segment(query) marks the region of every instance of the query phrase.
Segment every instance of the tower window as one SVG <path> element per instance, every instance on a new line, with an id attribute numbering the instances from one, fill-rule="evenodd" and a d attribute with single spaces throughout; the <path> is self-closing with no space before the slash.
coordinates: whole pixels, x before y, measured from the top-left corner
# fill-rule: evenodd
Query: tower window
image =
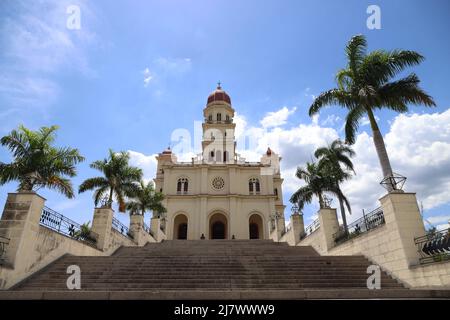
<path id="1" fill-rule="evenodd" d="M 186 178 L 179 178 L 177 182 L 177 194 L 187 194 L 188 192 L 188 179 Z"/>
<path id="2" fill-rule="evenodd" d="M 226 115 L 226 120 L 227 122 L 230 121 L 230 116 L 228 115 Z"/>
<path id="3" fill-rule="evenodd" d="M 221 157 L 222 155 L 221 150 L 218 150 L 216 154 L 216 160 L 217 162 L 221 162 L 222 161 Z"/>
<path id="4" fill-rule="evenodd" d="M 209 115 L 208 118 L 209 121 L 212 121 L 212 115 Z"/>
<path id="5" fill-rule="evenodd" d="M 260 183 L 258 179 L 257 178 L 253 178 L 249 180 L 249 193 L 252 194 L 259 194 L 260 192 Z"/>
<path id="6" fill-rule="evenodd" d="M 218 113 L 217 116 L 217 121 L 221 121 L 221 113 Z"/>

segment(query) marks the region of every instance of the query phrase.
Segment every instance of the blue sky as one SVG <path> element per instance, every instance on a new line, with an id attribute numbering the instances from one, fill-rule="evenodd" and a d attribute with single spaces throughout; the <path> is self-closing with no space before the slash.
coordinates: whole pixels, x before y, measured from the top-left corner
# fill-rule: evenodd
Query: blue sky
<path id="1" fill-rule="evenodd" d="M 134 160 L 150 175 L 154 169 L 153 155 L 168 146 L 174 129 L 185 128 L 193 132 L 195 121 L 201 121 L 206 98 L 219 80 L 230 95 L 242 130 L 259 134 L 266 138 L 280 137 L 278 149 L 285 162 L 282 173 L 286 180 L 285 201 L 298 183 L 292 176 L 294 168 L 310 159 L 315 147 L 342 135 L 344 111 L 336 107 L 328 108 L 314 121 L 307 116 L 307 110 L 314 96 L 334 86 L 334 73 L 345 65 L 344 46 L 352 35 L 361 33 L 367 36 L 369 50 L 398 48 L 416 50 L 427 58 L 415 71 L 422 80 L 422 87 L 434 97 L 438 107 L 431 109 L 412 105 L 409 114 L 401 117 L 391 112 L 377 112 L 380 126 L 387 139 L 395 171 L 409 177 L 405 190 L 418 193 L 419 200 L 424 202 L 426 218 L 437 225 L 444 225 L 450 218 L 450 144 L 448 76 L 450 72 L 450 44 L 447 40 L 450 29 L 450 3 L 446 1 L 132 1 L 25 1 L 3 0 L 0 5 L 0 132 L 3 136 L 20 124 L 33 128 L 59 124 L 57 144 L 78 147 L 87 160 L 79 166 L 79 174 L 73 181 L 75 188 L 85 179 L 98 173 L 89 168 L 89 163 L 106 156 L 108 148 L 132 151 Z M 378 184 L 380 173 L 371 147 L 369 126 L 362 124 L 357 145 L 357 176 L 346 188 L 355 207 L 355 219 L 363 207 L 368 210 L 377 206 L 376 198 L 384 192 Z M 40 190 L 50 206 L 78 222 L 91 220 L 93 205 L 89 192 L 69 201 L 52 191 Z M 371 4 L 379 5 L 381 12 L 381 30 L 370 30 L 366 27 L 367 7 Z M 72 3 L 81 8 L 81 30 L 66 29 L 67 8 Z M 269 144 L 261 143 L 242 153 L 250 157 L 261 153 Z M 0 203 L 4 203 L 7 192 L 15 191 L 15 184 L 0 186 Z M 306 208 L 307 223 L 313 219 L 317 204 Z M 0 151 L 0 161 L 10 161 L 9 153 L 3 147 Z M 273 126 L 263 126 L 262 119 L 275 121 Z M 406 139 L 399 141 L 398 134 Z"/>

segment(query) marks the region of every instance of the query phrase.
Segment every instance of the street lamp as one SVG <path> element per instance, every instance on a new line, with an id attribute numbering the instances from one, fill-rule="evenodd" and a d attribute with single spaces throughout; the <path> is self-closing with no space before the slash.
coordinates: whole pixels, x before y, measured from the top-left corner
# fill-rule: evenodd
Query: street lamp
<path id="1" fill-rule="evenodd" d="M 299 213 L 299 206 L 296 204 L 294 204 L 291 209 L 292 214 L 294 215 L 298 215 Z"/>

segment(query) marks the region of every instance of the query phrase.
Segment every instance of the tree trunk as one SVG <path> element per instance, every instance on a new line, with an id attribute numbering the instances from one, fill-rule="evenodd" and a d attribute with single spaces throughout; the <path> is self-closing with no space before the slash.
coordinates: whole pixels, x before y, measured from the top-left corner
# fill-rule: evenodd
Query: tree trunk
<path id="1" fill-rule="evenodd" d="M 348 229 L 346 217 L 346 214 L 343 200 L 341 196 L 338 196 L 338 198 L 340 206 L 341 215 L 343 223 L 344 230 L 346 234 L 348 233 Z"/>
<path id="2" fill-rule="evenodd" d="M 112 205 L 113 191 L 113 190 L 112 186 L 111 188 L 110 186 L 110 193 L 107 206 L 109 206 L 111 209 Z"/>
<path id="3" fill-rule="evenodd" d="M 324 202 L 323 198 L 322 193 L 318 193 L 319 203 L 319 205 L 320 209 L 324 208 Z"/>
<path id="4" fill-rule="evenodd" d="M 387 177 L 392 176 L 392 170 L 390 162 L 384 142 L 384 140 L 377 124 L 374 116 L 371 109 L 369 108 L 367 109 L 368 117 L 370 122 L 373 135 L 373 139 L 376 150 L 378 157 L 382 170 L 383 175 L 383 179 Z M 387 187 L 389 192 L 395 189 L 395 185 L 388 182 Z"/>

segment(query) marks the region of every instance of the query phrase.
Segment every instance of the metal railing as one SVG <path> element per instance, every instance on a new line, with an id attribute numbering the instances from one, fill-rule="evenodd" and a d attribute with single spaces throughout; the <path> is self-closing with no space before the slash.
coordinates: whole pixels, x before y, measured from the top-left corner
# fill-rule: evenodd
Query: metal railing
<path id="1" fill-rule="evenodd" d="M 148 225 L 147 225 L 144 221 L 143 226 L 144 231 L 151 235 L 153 237 L 154 237 L 153 233 Z"/>
<path id="2" fill-rule="evenodd" d="M 114 217 L 113 216 L 112 223 L 112 228 L 128 238 L 133 239 L 129 231 L 129 228 L 127 227 L 117 219 Z"/>
<path id="3" fill-rule="evenodd" d="M 439 262 L 443 261 L 450 260 L 450 228 L 443 230 L 430 232 L 424 236 L 415 238 L 414 241 L 418 248 L 418 251 L 421 257 L 419 263 L 424 264 Z"/>
<path id="4" fill-rule="evenodd" d="M 0 236 L 0 265 L 4 259 L 4 255 L 6 251 L 6 247 L 9 243 L 10 239 L 3 236 Z"/>
<path id="5" fill-rule="evenodd" d="M 333 235 L 335 243 L 338 244 L 342 243 L 356 236 L 374 229 L 382 225 L 384 225 L 385 221 L 382 209 L 383 208 L 379 207 L 366 214 L 363 213 L 363 217 L 360 218 L 348 225 L 348 230 L 346 233 L 341 225 L 338 232 Z"/>
<path id="6" fill-rule="evenodd" d="M 306 233 L 302 234 L 302 238 L 304 238 L 308 236 L 315 231 L 320 228 L 320 221 L 318 218 L 315 220 L 309 225 L 305 228 L 305 232 Z"/>
<path id="7" fill-rule="evenodd" d="M 96 233 L 91 231 L 84 228 L 79 224 L 74 221 L 51 209 L 47 207 L 44 207 L 40 219 L 40 225 L 50 229 L 56 232 L 70 237 L 74 239 L 95 247 L 98 237 Z"/>

